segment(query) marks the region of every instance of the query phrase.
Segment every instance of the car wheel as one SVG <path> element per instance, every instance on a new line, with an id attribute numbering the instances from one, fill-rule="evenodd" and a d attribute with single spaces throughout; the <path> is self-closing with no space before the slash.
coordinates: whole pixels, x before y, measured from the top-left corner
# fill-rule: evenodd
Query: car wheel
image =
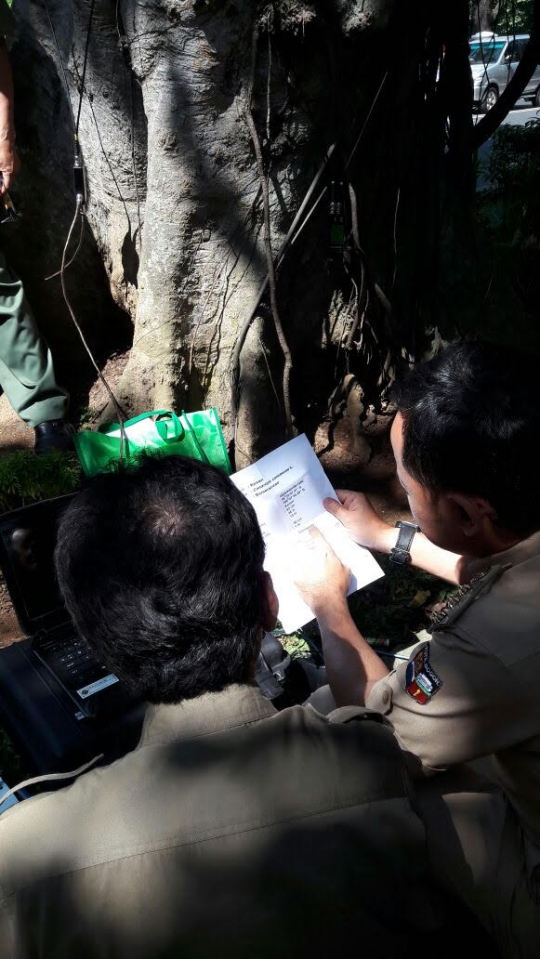
<path id="1" fill-rule="evenodd" d="M 540 107 L 540 86 L 539 86 L 536 91 L 535 95 L 534 96 L 534 106 L 536 107 Z"/>
<path id="2" fill-rule="evenodd" d="M 489 86 L 483 98 L 481 106 L 483 113 L 486 113 L 494 107 L 497 102 L 499 98 L 499 94 L 497 88 L 494 86 Z"/>

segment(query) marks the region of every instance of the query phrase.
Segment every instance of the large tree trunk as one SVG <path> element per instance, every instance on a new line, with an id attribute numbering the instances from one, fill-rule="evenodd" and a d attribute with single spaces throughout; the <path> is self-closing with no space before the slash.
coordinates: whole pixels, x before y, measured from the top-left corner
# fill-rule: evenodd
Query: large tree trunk
<path id="1" fill-rule="evenodd" d="M 471 33 L 475 33 L 485 31 L 495 31 L 496 23 L 500 7 L 500 0 L 478 0 L 471 5 Z"/>
<path id="2" fill-rule="evenodd" d="M 80 136 L 89 185 L 88 228 L 82 255 L 67 274 L 75 306 L 102 359 L 133 338 L 127 367 L 117 390 L 126 409 L 218 407 L 229 439 L 235 439 L 237 464 L 242 465 L 286 437 L 289 402 L 295 429 L 308 431 L 329 465 L 346 472 L 362 465 L 376 477 L 391 469 L 378 437 L 386 425 L 385 400 L 396 364 L 423 355 L 437 337 L 439 315 L 439 182 L 444 149 L 445 107 L 436 87 L 437 68 L 447 33 L 454 50 L 466 48 L 467 23 L 460 3 L 442 19 L 428 0 L 277 0 L 273 3 L 206 0 L 96 0 L 82 100 Z M 55 270 L 75 203 L 70 181 L 72 129 L 59 63 L 42 0 L 20 8 L 21 38 L 14 51 L 20 136 L 27 170 L 21 182 L 27 213 L 12 251 L 57 350 L 79 362 L 55 279 L 45 286 L 35 278 Z M 90 8 L 89 0 L 48 0 L 75 112 L 78 106 Z M 257 304 L 261 286 L 306 193 L 331 146 L 334 150 L 312 199 L 325 194 Z M 455 142 L 449 147 L 464 178 L 469 157 L 454 103 Z M 236 371 L 232 368 L 239 332 L 253 313 Z M 458 297 L 443 310 L 449 328 L 460 305 Z M 284 344 L 290 351 L 290 376 L 284 361 Z M 339 210 L 343 208 L 343 244 Z"/>

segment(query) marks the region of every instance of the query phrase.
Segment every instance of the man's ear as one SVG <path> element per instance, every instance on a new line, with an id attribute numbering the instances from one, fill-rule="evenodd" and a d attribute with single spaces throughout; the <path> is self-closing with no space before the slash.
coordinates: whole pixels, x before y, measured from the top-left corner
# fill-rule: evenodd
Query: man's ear
<path id="1" fill-rule="evenodd" d="M 446 497 L 458 515 L 457 520 L 464 536 L 473 537 L 479 534 L 485 534 L 487 523 L 490 527 L 497 521 L 497 515 L 495 510 L 488 501 L 481 497 L 459 493 L 447 493 Z"/>
<path id="2" fill-rule="evenodd" d="M 266 631 L 272 631 L 275 627 L 279 609 L 279 601 L 276 593 L 274 589 L 271 575 L 266 570 L 263 574 L 263 591 L 261 615 L 261 626 Z"/>

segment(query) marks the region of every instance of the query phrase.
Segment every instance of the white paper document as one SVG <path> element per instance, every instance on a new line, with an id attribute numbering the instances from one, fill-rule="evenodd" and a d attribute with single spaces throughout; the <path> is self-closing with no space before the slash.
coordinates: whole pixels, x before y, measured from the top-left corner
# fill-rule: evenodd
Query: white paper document
<path id="1" fill-rule="evenodd" d="M 279 618 L 286 632 L 293 632 L 314 618 L 311 611 L 301 598 L 294 584 L 294 576 L 304 553 L 302 544 L 311 525 L 317 526 L 341 560 L 351 571 L 349 594 L 369 584 L 384 575 L 379 565 L 368 551 L 354 543 L 340 522 L 323 508 L 323 500 L 328 497 L 337 498 L 333 489 L 305 435 L 300 435 L 264 457 L 256 463 L 236 473 L 231 479 L 250 501 L 255 509 L 266 545 L 265 567 L 271 574 L 280 605 Z"/>

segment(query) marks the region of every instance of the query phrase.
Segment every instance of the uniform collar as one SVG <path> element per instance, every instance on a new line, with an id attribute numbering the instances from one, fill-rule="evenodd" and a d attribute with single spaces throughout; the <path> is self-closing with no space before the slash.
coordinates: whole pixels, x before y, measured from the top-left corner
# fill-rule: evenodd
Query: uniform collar
<path id="1" fill-rule="evenodd" d="M 258 721 L 276 715 L 276 711 L 268 699 L 264 698 L 256 686 L 244 685 L 233 685 L 218 693 L 207 693 L 199 697 L 171 705 L 150 705 L 146 713 L 139 747 L 154 744 L 189 740 Z"/>
<path id="2" fill-rule="evenodd" d="M 540 555 L 540 531 L 538 531 L 508 549 L 496 554 L 480 559 L 476 559 L 468 564 L 468 570 L 473 574 L 490 567 L 498 566 L 503 569 L 510 566 L 516 566 Z"/>

